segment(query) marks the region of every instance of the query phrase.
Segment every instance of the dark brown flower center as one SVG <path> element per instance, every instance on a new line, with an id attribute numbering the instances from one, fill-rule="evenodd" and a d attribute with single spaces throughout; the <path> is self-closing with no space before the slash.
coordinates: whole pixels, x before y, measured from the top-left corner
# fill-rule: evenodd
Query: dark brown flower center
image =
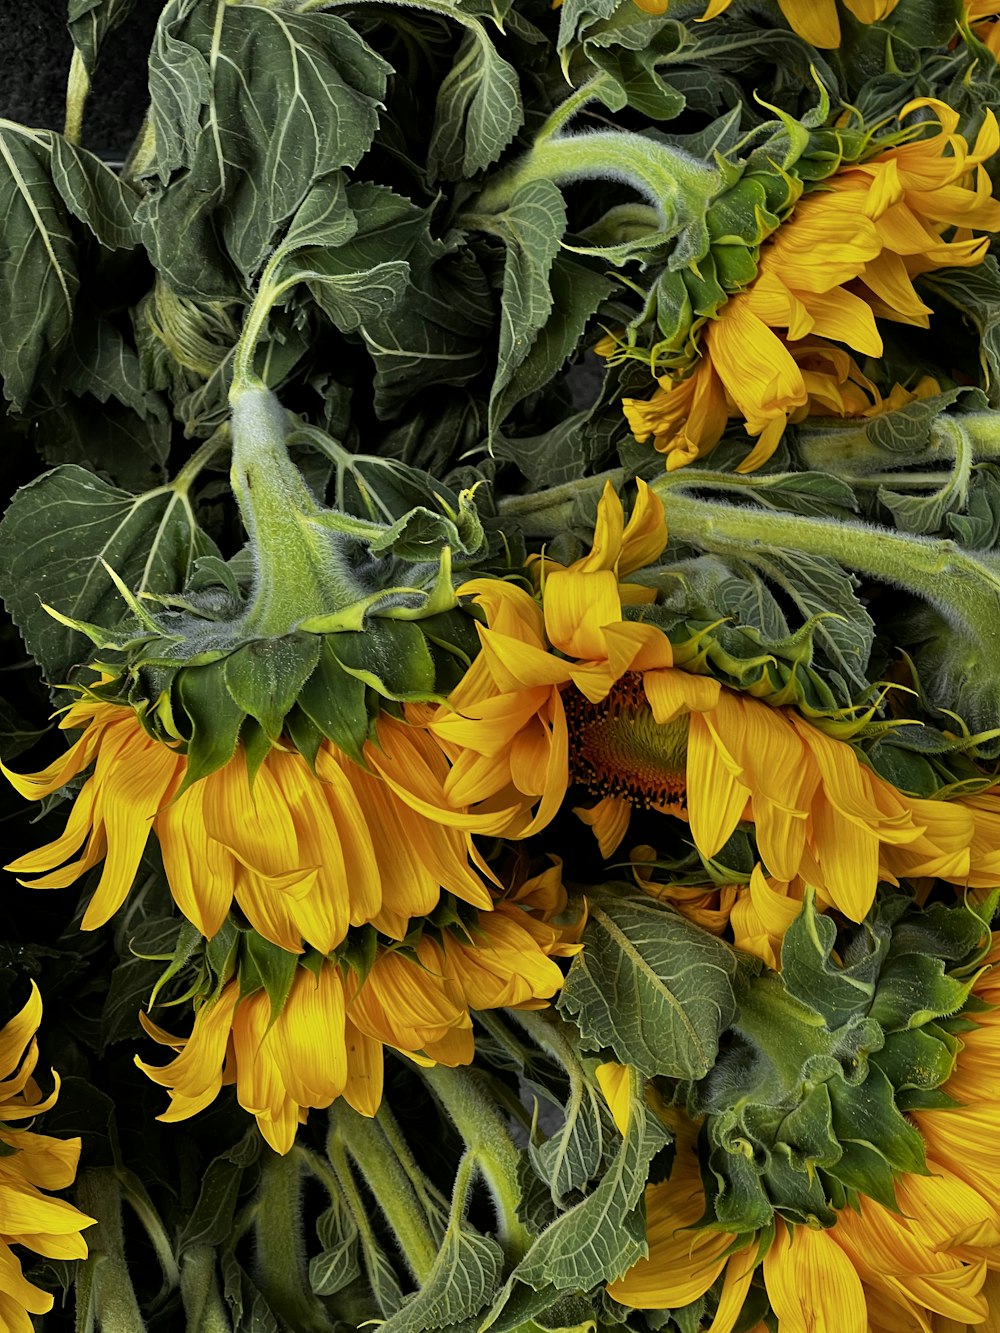
<path id="1" fill-rule="evenodd" d="M 655 721 L 638 673 L 627 673 L 616 683 L 603 702 L 591 703 L 574 686 L 567 687 L 562 696 L 567 719 L 571 778 L 595 795 L 620 797 L 639 807 L 686 807 L 686 763 L 689 722 L 687 713 L 664 725 Z"/>

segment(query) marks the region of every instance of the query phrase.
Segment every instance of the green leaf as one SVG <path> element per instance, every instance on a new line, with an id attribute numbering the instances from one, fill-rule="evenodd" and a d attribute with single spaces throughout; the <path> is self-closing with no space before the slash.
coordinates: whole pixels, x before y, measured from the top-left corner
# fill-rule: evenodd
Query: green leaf
<path id="1" fill-rule="evenodd" d="M 109 627 L 120 623 L 126 608 L 102 562 L 106 562 L 135 594 L 175 592 L 183 586 L 196 556 L 214 553 L 214 547 L 198 525 L 186 492 L 166 485 L 138 496 L 111 486 L 80 467 L 69 465 L 49 471 L 17 492 L 0 526 L 0 592 L 33 657 L 51 681 L 64 680 L 73 664 L 90 658 L 90 647 L 83 635 L 52 618 L 41 605 L 46 602 L 67 618 Z"/>
<path id="2" fill-rule="evenodd" d="M 496 1241 L 480 1235 L 461 1223 L 453 1212 L 442 1243 L 429 1273 L 418 1292 L 381 1326 L 385 1333 L 425 1333 L 429 1330 L 450 1329 L 461 1321 L 479 1313 L 496 1292 L 503 1264 L 503 1252 Z"/>
<path id="3" fill-rule="evenodd" d="M 578 348 L 588 321 L 615 289 L 613 281 L 572 257 L 556 255 L 549 279 L 553 308 L 524 359 L 508 379 L 504 389 L 495 395 L 491 409 L 495 422 L 502 423 L 514 405 L 549 382 Z"/>
<path id="4" fill-rule="evenodd" d="M 340 245 L 298 245 L 277 271 L 282 286 L 302 281 L 331 321 L 343 331 L 350 332 L 369 322 L 379 323 L 397 305 L 409 285 L 411 272 L 410 258 L 413 254 L 419 268 L 443 247 L 429 236 L 429 210 L 422 209 L 385 187 L 362 183 L 349 186 L 345 196 L 356 226 Z M 308 219 L 301 229 L 308 235 L 313 226 Z M 292 241 L 299 229 L 293 224 Z"/>
<path id="5" fill-rule="evenodd" d="M 593 1193 L 561 1215 L 541 1234 L 512 1273 L 484 1328 L 495 1322 L 507 1300 L 524 1286 L 544 1291 L 590 1291 L 596 1284 L 614 1280 L 647 1253 L 645 1214 L 642 1202 L 650 1162 L 657 1151 L 671 1141 L 669 1133 L 646 1104 L 642 1077 L 635 1068 L 629 1070 L 631 1093 L 629 1123 L 619 1149 Z M 549 1297 L 536 1311 L 551 1302 Z"/>
<path id="6" fill-rule="evenodd" d="M 76 250 L 63 201 L 53 184 L 47 136 L 0 119 L 0 216 L 3 220 L 3 245 L 0 249 L 0 367 L 4 394 L 16 412 L 23 409 L 40 371 L 63 346 L 69 334 L 79 282 Z"/>
<path id="7" fill-rule="evenodd" d="M 361 331 L 375 368 L 373 408 L 381 419 L 393 419 L 419 390 L 435 385 L 464 386 L 479 377 L 492 362 L 495 334 L 495 297 L 484 269 L 468 249 L 443 257 L 425 276 L 410 283 L 391 313 L 367 321 Z"/>
<path id="8" fill-rule="evenodd" d="M 133 8 L 135 0 L 68 0 L 67 13 L 67 26 L 74 45 L 81 55 L 88 74 L 93 75 L 101 47 L 108 34 L 123 23 Z"/>
<path id="9" fill-rule="evenodd" d="M 279 742 L 286 715 L 294 705 L 302 687 L 313 672 L 319 659 L 321 642 L 317 636 L 299 635 L 278 639 L 257 640 L 244 645 L 225 659 L 225 676 L 227 688 L 237 705 L 248 714 L 258 720 L 268 738 L 275 743 Z"/>
<path id="10" fill-rule="evenodd" d="M 460 46 L 455 63 L 438 90 L 434 123 L 428 150 L 428 169 L 431 176 L 454 180 L 466 179 L 495 162 L 523 124 L 524 115 L 517 73 L 496 51 L 483 26 L 470 18 L 465 20 L 468 31 Z"/>
<path id="11" fill-rule="evenodd" d="M 142 196 L 94 155 L 72 144 L 61 135 L 52 133 L 50 137 L 52 180 L 68 210 L 83 222 L 102 246 L 110 250 L 132 250 L 139 244 L 140 231 L 134 216 Z"/>
<path id="12" fill-rule="evenodd" d="M 150 60 L 150 88 L 157 149 L 148 174 L 158 178 L 140 211 L 144 237 L 154 263 L 177 291 L 212 298 L 232 297 L 250 280 L 273 248 L 276 230 L 293 216 L 316 180 L 344 166 L 355 166 L 372 142 L 390 68 L 343 19 L 329 14 L 302 15 L 274 7 L 174 0 L 165 9 Z"/>
<path id="13" fill-rule="evenodd" d="M 501 320 L 497 370 L 491 392 L 491 423 L 499 424 L 496 403 L 517 369 L 525 361 L 539 332 L 554 308 L 550 275 L 566 226 L 566 209 L 560 189 L 549 180 L 534 180 L 516 190 L 507 209 L 491 222 L 507 245 L 502 296 Z"/>
<path id="14" fill-rule="evenodd" d="M 254 1165 L 259 1155 L 262 1142 L 255 1129 L 251 1129 L 238 1143 L 212 1160 L 204 1173 L 197 1201 L 185 1220 L 177 1242 L 178 1255 L 194 1246 L 215 1246 L 223 1244 L 232 1237 L 235 1208 L 245 1172 Z"/>
<path id="15" fill-rule="evenodd" d="M 654 900 L 632 896 L 627 886 L 607 886 L 589 895 L 590 915 L 584 937 L 584 950 L 574 958 L 556 1007 L 579 1025 L 586 1049 L 612 1049 L 620 1062 L 636 1066 L 644 1075 L 698 1080 L 713 1066 L 720 1036 L 735 1014 L 732 980 L 736 972 L 736 955 L 728 946 Z"/>
<path id="16" fill-rule="evenodd" d="M 920 284 L 953 306 L 972 323 L 979 336 L 979 353 L 986 387 L 992 406 L 1000 405 L 1000 266 L 994 256 L 990 255 L 975 267 L 942 269 L 923 276 Z"/>

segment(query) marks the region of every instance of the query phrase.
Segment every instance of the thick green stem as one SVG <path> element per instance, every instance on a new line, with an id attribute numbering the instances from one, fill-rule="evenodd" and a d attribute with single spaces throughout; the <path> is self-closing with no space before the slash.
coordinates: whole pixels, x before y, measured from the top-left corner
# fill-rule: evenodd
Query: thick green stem
<path id="1" fill-rule="evenodd" d="M 527 1251 L 531 1243 L 531 1237 L 516 1214 L 521 1195 L 518 1180 L 518 1152 L 504 1120 L 471 1071 L 437 1065 L 420 1071 L 458 1129 L 473 1157 L 493 1200 L 496 1212 L 498 1238 L 509 1260 L 516 1263 Z"/>
<path id="2" fill-rule="evenodd" d="M 74 46 L 67 83 L 64 137 L 71 143 L 77 145 L 81 142 L 83 121 L 85 106 L 90 90 L 90 80 L 83 57 L 79 49 Z"/>
<path id="3" fill-rule="evenodd" d="M 376 1123 L 359 1114 L 342 1101 L 338 1101 L 330 1111 L 330 1135 L 344 1146 L 368 1185 L 396 1238 L 406 1263 L 415 1278 L 422 1284 L 429 1274 L 438 1251 L 438 1243 L 429 1226 L 427 1218 L 411 1182 L 392 1149 L 385 1135 Z"/>
<path id="4" fill-rule="evenodd" d="M 991 662 L 1000 658 L 1000 572 L 994 562 L 966 553 L 954 541 L 907 535 L 863 524 L 792 515 L 695 497 L 663 487 L 667 524 L 672 539 L 689 542 L 707 552 L 741 556 L 749 551 L 775 549 L 787 554 L 801 553 L 833 559 L 846 568 L 921 597 L 974 638 Z"/>
<path id="5" fill-rule="evenodd" d="M 284 1156 L 268 1151 L 262 1157 L 261 1179 L 254 1210 L 254 1228 L 256 1237 L 255 1276 L 261 1291 L 275 1312 L 299 1333 L 328 1333 L 330 1325 L 319 1302 L 311 1293 L 299 1242 L 302 1232 L 302 1161 L 294 1149 Z"/>
<path id="6" fill-rule="evenodd" d="M 548 180 L 560 185 L 583 179 L 625 179 L 647 198 L 659 214 L 664 236 L 676 234 L 684 224 L 701 217 L 722 186 L 720 173 L 682 151 L 645 138 L 634 132 L 610 130 L 540 139 L 521 159 L 489 181 L 473 203 L 466 221 L 486 225 L 490 215 L 502 213 L 519 188 L 535 180 Z"/>
<path id="7" fill-rule="evenodd" d="M 216 1250 L 213 1246 L 199 1245 L 187 1249 L 184 1253 L 181 1265 L 181 1295 L 187 1323 L 186 1333 L 232 1333 L 232 1327 L 218 1288 L 216 1273 Z"/>
<path id="8" fill-rule="evenodd" d="M 901 467 L 926 466 L 934 463 L 951 464 L 960 453 L 963 439 L 968 442 L 974 463 L 1000 460 L 1000 411 L 986 410 L 959 414 L 941 414 L 932 422 L 926 446 L 912 445 L 902 454 L 896 454 L 874 442 L 869 435 L 879 420 L 816 424 L 807 423 L 798 432 L 795 444 L 796 455 L 803 465 L 812 470 L 829 472 L 850 482 L 871 485 L 873 473 L 880 473 L 896 464 Z M 888 484 L 912 485 L 911 474 L 899 471 Z"/>
<path id="9" fill-rule="evenodd" d="M 77 1182 L 77 1202 L 83 1211 L 97 1220 L 98 1227 L 87 1231 L 88 1258 L 80 1264 L 77 1286 L 77 1327 L 87 1329 L 97 1327 L 104 1333 L 145 1333 L 145 1326 L 132 1285 L 125 1253 L 119 1181 L 113 1168 L 83 1171 Z"/>
<path id="10" fill-rule="evenodd" d="M 447 1220 L 448 1203 L 421 1171 L 405 1138 L 387 1104 L 383 1101 L 376 1114 L 376 1119 L 398 1163 L 410 1182 L 437 1243 L 441 1241 Z"/>

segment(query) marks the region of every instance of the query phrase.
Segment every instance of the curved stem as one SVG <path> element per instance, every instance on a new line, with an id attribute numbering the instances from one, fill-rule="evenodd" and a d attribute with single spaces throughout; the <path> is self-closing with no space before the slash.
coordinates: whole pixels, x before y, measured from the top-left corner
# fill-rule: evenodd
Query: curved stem
<path id="1" fill-rule="evenodd" d="M 589 103 L 600 98 L 601 89 L 610 82 L 609 76 L 602 70 L 574 91 L 551 113 L 542 126 L 535 134 L 534 141 L 536 145 L 558 133 L 565 125 Z"/>
<path id="2" fill-rule="evenodd" d="M 82 54 L 78 48 L 74 46 L 67 83 L 64 135 L 68 142 L 78 146 L 81 142 L 82 128 L 85 106 L 90 90 L 90 78 Z"/>
<path id="3" fill-rule="evenodd" d="M 77 1202 L 84 1211 L 98 1221 L 98 1228 L 87 1233 L 89 1255 L 81 1264 L 77 1282 L 77 1325 L 85 1328 L 93 1327 L 94 1315 L 102 1333 L 145 1333 L 145 1326 L 132 1285 L 125 1253 L 119 1181 L 113 1168 L 87 1170 L 80 1175 L 77 1185 Z M 85 1292 L 87 1309 L 82 1309 Z"/>
<path id="4" fill-rule="evenodd" d="M 267 1302 L 301 1333 L 327 1333 L 331 1326 L 318 1300 L 311 1294 L 299 1242 L 302 1229 L 302 1162 L 294 1149 L 284 1157 L 269 1151 L 262 1155 L 260 1184 L 255 1205 L 253 1222 L 257 1239 L 255 1266 L 256 1280 Z"/>
<path id="5" fill-rule="evenodd" d="M 366 1181 L 397 1240 L 406 1264 L 421 1285 L 429 1275 L 439 1248 L 412 1184 L 381 1129 L 372 1121 L 358 1114 L 343 1101 L 338 1101 L 330 1111 L 330 1136 L 341 1143 Z"/>
<path id="6" fill-rule="evenodd" d="M 521 1192 L 518 1180 L 519 1154 L 504 1120 L 498 1113 L 492 1100 L 485 1096 L 473 1072 L 437 1065 L 419 1070 L 440 1101 L 466 1143 L 493 1199 L 496 1211 L 498 1238 L 508 1258 L 516 1263 L 531 1245 L 531 1237 L 516 1214 Z"/>

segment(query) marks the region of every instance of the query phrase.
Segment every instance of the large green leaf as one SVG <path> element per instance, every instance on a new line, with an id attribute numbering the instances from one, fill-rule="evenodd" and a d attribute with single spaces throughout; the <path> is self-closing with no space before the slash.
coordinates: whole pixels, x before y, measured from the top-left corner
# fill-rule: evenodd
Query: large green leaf
<path id="1" fill-rule="evenodd" d="M 582 952 L 574 958 L 557 1006 L 581 1028 L 585 1048 L 613 1050 L 618 1060 L 635 1066 L 646 1076 L 700 1079 L 714 1063 L 720 1037 L 735 1012 L 732 981 L 736 971 L 736 955 L 728 946 L 653 899 L 636 896 L 625 886 L 605 886 L 589 896 L 590 914 Z"/>
<path id="2" fill-rule="evenodd" d="M 166 7 L 150 61 L 150 85 L 157 149 L 148 174 L 157 178 L 141 211 L 145 240 L 154 262 L 176 290 L 217 299 L 235 295 L 254 275 L 274 245 L 277 229 L 293 215 L 316 180 L 341 167 L 356 165 L 373 140 L 389 67 L 345 21 L 330 14 L 298 14 L 274 7 L 174 0 Z"/>
<path id="3" fill-rule="evenodd" d="M 80 53 L 87 72 L 92 75 L 96 66 L 101 46 L 108 34 L 120 25 L 128 17 L 136 0 L 68 0 L 67 13 L 67 26 L 75 47 Z"/>
<path id="4" fill-rule="evenodd" d="M 94 155 L 72 144 L 61 135 L 53 133 L 50 137 L 52 179 L 68 210 L 86 225 L 102 246 L 108 249 L 132 249 L 139 244 L 139 230 L 134 214 L 142 196 Z"/>
<path id="5" fill-rule="evenodd" d="M 23 409 L 40 371 L 62 347 L 69 334 L 79 282 L 76 250 L 62 198 L 52 182 L 48 136 L 0 119 L 0 212 L 4 238 L 0 250 L 0 372 L 5 396 L 17 412 Z"/>
<path id="6" fill-rule="evenodd" d="M 82 634 L 57 621 L 44 610 L 43 602 L 69 618 L 111 627 L 121 620 L 127 608 L 102 563 L 106 562 L 133 592 L 178 592 L 198 555 L 212 554 L 215 548 L 198 525 L 185 491 L 166 485 L 138 496 L 111 486 L 83 468 L 68 464 L 45 474 L 17 492 L 0 526 L 0 592 L 31 653 L 50 681 L 63 680 L 73 665 L 89 658 L 89 643 Z"/>
<path id="7" fill-rule="evenodd" d="M 630 1087 L 629 1122 L 619 1148 L 594 1191 L 554 1220 L 539 1236 L 513 1272 L 485 1327 L 509 1328 L 511 1323 L 503 1318 L 504 1305 L 526 1287 L 538 1293 L 534 1310 L 544 1309 L 560 1291 L 588 1291 L 600 1283 L 614 1280 L 647 1253 L 645 1213 L 641 1203 L 653 1155 L 670 1141 L 670 1134 L 645 1102 L 643 1080 L 634 1067 L 629 1071 Z"/>
<path id="8" fill-rule="evenodd" d="M 525 361 L 539 332 L 554 308 L 550 276 L 566 227 L 566 207 L 559 189 L 551 180 L 531 180 L 517 189 L 505 211 L 490 221 L 491 227 L 504 239 L 507 249 L 504 273 L 498 363 L 491 394 L 491 424 L 500 424 L 496 404 L 518 367 Z"/>
<path id="9" fill-rule="evenodd" d="M 458 51 L 455 63 L 438 90 L 435 119 L 428 152 L 428 166 L 432 175 L 452 180 L 467 179 L 496 160 L 521 126 L 524 116 L 517 73 L 496 51 L 483 25 L 466 18 L 467 32 Z"/>

